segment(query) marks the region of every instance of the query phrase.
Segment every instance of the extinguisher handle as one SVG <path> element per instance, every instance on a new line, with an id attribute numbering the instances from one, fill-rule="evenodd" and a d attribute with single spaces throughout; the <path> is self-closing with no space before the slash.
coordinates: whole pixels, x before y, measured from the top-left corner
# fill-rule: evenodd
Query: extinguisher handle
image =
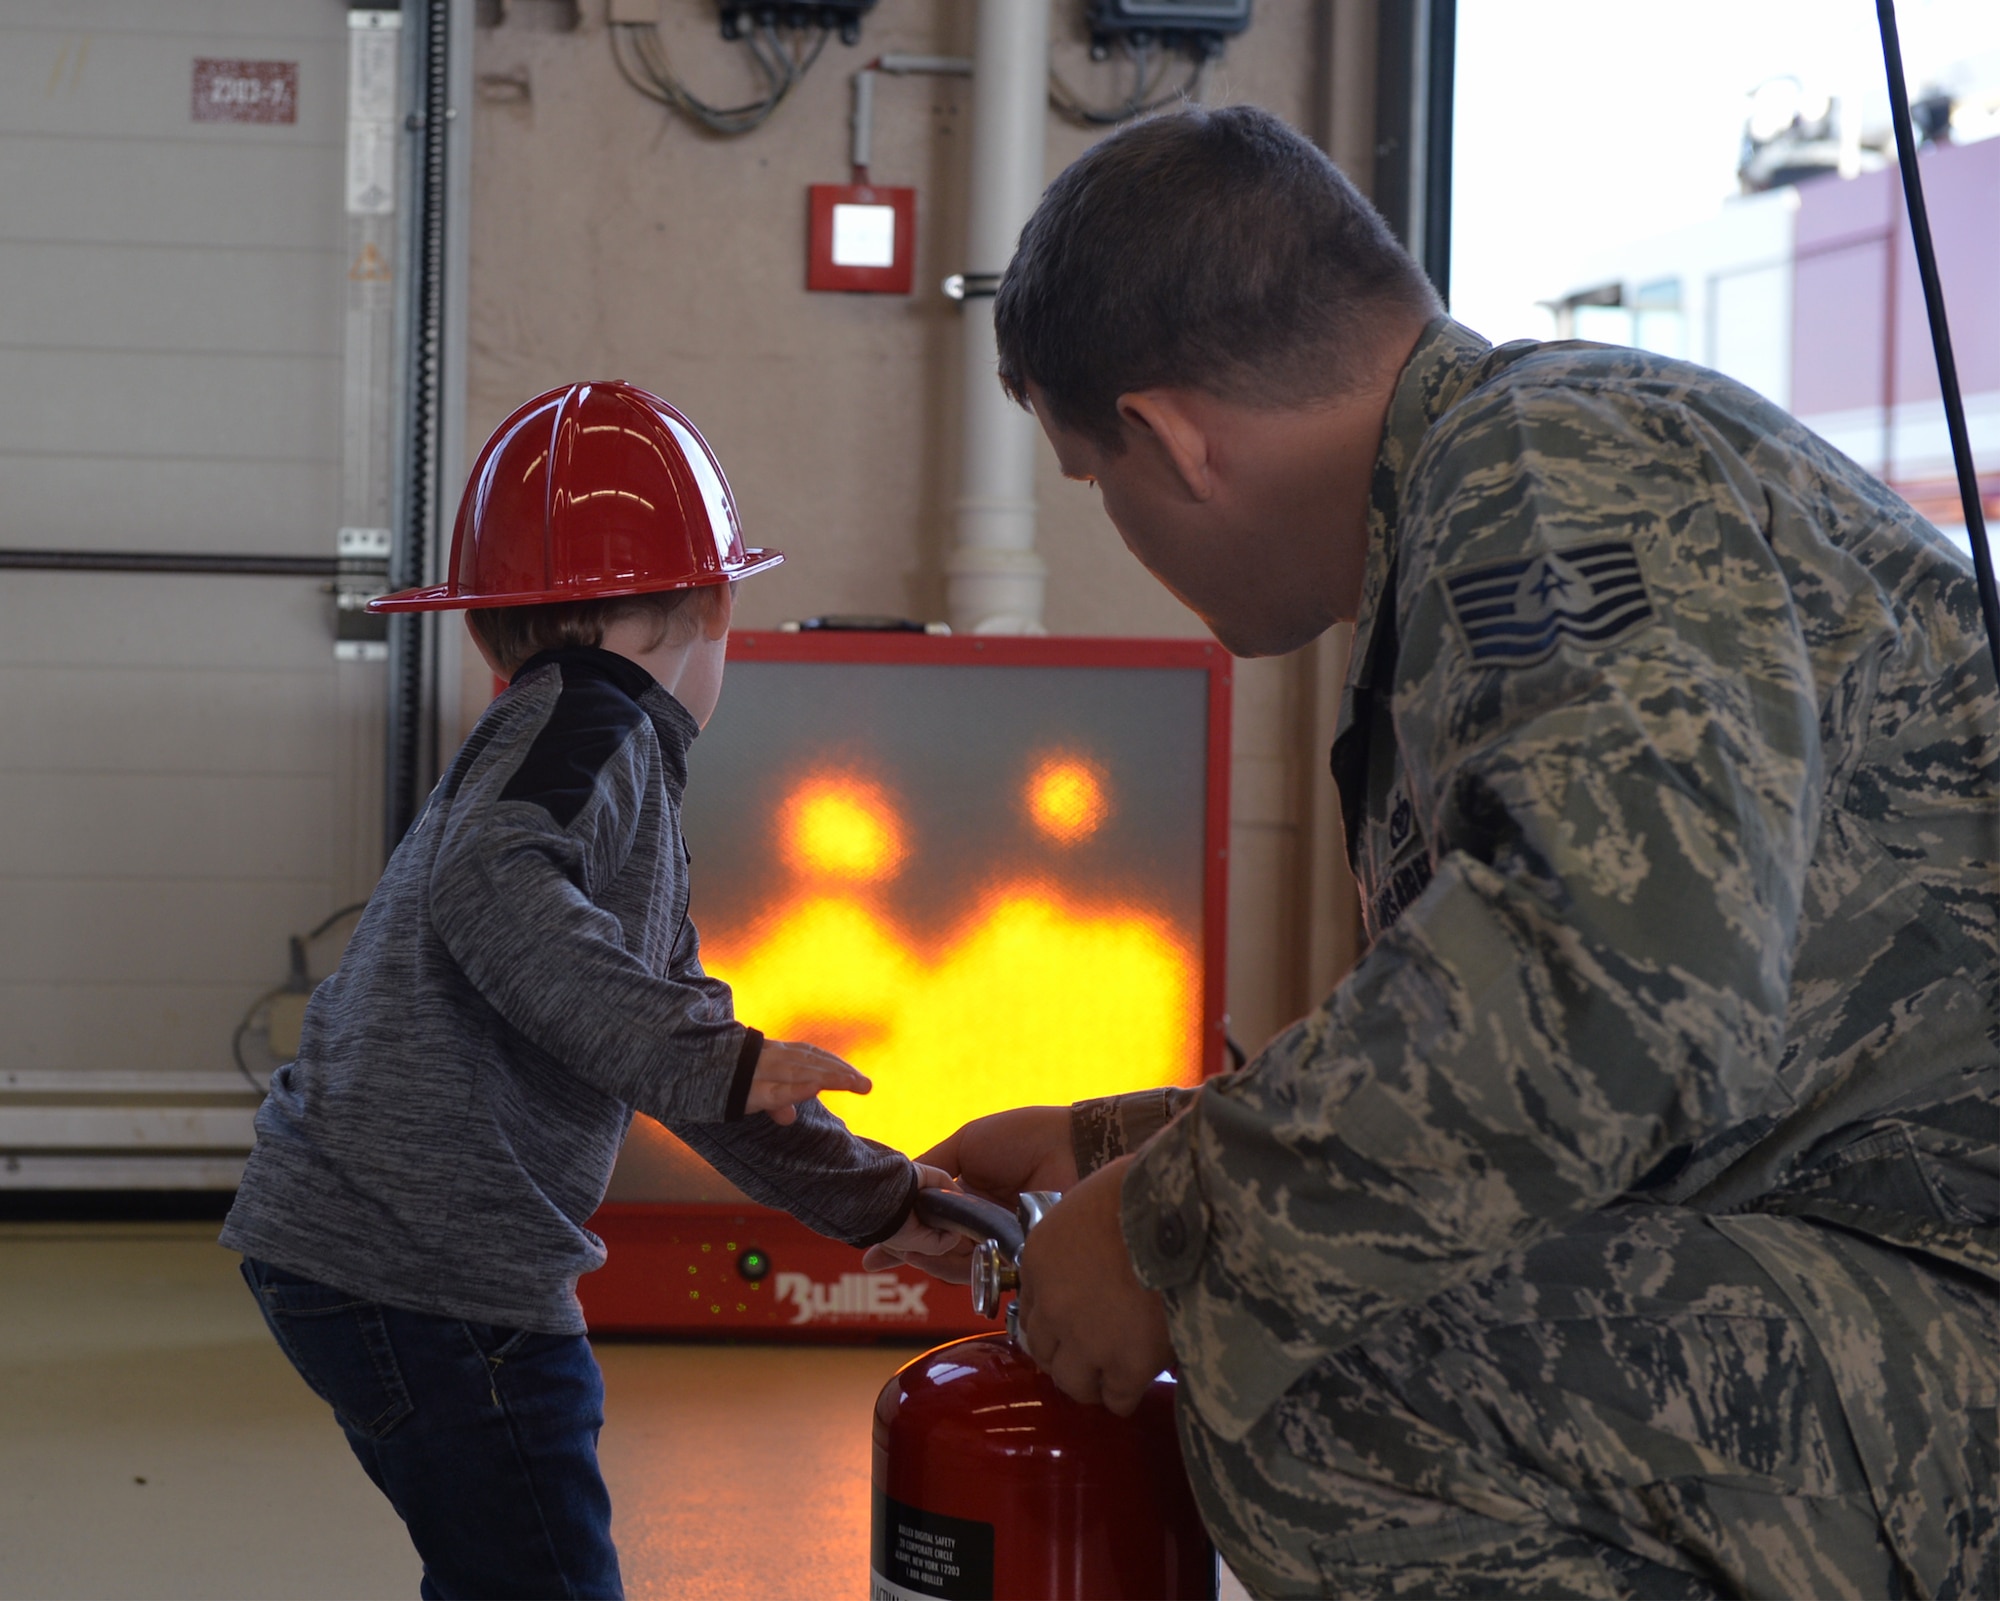
<path id="1" fill-rule="evenodd" d="M 1015 1215 L 997 1204 L 962 1192 L 933 1188 L 919 1190 L 913 1208 L 916 1220 L 926 1226 L 951 1230 L 977 1242 L 994 1240 L 1009 1261 L 1018 1260 L 1026 1233 Z"/>

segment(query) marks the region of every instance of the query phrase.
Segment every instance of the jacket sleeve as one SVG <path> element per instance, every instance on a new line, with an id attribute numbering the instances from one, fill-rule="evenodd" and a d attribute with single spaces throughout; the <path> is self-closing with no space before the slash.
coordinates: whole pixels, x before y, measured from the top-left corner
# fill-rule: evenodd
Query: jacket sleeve
<path id="1" fill-rule="evenodd" d="M 861 1247 L 892 1235 L 907 1218 L 918 1187 L 915 1165 L 901 1153 L 851 1133 L 837 1116 L 816 1100 L 801 1105 L 795 1122 L 782 1126 L 761 1115 L 730 1124 L 673 1124 L 673 1131 L 754 1201 L 786 1211 L 817 1232 Z"/>
<path id="2" fill-rule="evenodd" d="M 1165 1087 L 1073 1102 L 1071 1113 L 1071 1146 L 1080 1179 L 1119 1157 L 1138 1151 L 1194 1102 L 1198 1092 L 1194 1087 Z"/>
<path id="3" fill-rule="evenodd" d="M 914 1165 L 899 1152 L 851 1133 L 819 1100 L 803 1104 L 794 1123 L 782 1126 L 761 1115 L 721 1124 L 673 1121 L 672 1130 L 754 1201 L 789 1212 L 817 1232 L 856 1245 L 869 1245 L 894 1233 L 906 1219 L 918 1185 Z M 728 987 L 701 969 L 696 928 L 690 918 L 682 926 L 670 969 L 680 982 L 709 993 L 726 1010 L 731 1003 Z"/>
<path id="4" fill-rule="evenodd" d="M 1136 1161 L 1124 1188 L 1125 1238 L 1143 1281 L 1163 1290 L 1190 1397 L 1213 1427 L 1236 1439 L 1314 1362 L 1396 1311 L 1459 1284 L 1563 1221 L 1607 1204 L 1683 1144 L 1742 1117 L 1774 1088 L 1803 877 L 1817 823 L 1818 709 L 1800 614 L 1765 530 L 1763 490 L 1683 407 L 1572 391 L 1474 397 L 1435 428 L 1414 468 L 1398 537 L 1397 749 L 1431 851 L 1432 879 L 1329 1000 L 1241 1071 L 1217 1082 Z M 1593 607 L 1592 562 L 1637 568 L 1645 614 Z M 1549 556 L 1570 600 L 1529 601 Z"/>
<path id="5" fill-rule="evenodd" d="M 534 802 L 492 797 L 490 785 L 469 785 L 441 824 L 447 831 L 434 861 L 430 911 L 443 944 L 477 990 L 523 1037 L 585 1082 L 664 1122 L 723 1122 L 746 1057 L 747 1032 L 733 1017 L 727 986 L 670 968 L 662 977 L 629 949 L 619 919 L 593 902 L 592 889 L 622 869 L 632 850 L 642 787 L 652 781 L 641 739 L 631 737 L 609 758 L 591 797 L 564 826 Z"/>

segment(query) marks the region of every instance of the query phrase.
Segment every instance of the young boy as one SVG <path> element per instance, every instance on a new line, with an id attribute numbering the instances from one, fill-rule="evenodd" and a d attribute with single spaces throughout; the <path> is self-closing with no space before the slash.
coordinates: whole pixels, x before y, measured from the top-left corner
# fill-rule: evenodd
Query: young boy
<path id="1" fill-rule="evenodd" d="M 733 500 L 707 446 L 677 411 L 626 384 L 552 390 L 503 423 L 476 463 L 454 534 L 451 583 L 377 601 L 380 610 L 463 608 L 481 656 L 511 684 L 485 713 L 389 863 L 337 971 L 312 996 L 297 1060 L 275 1073 L 239 1193 L 223 1231 L 285 1355 L 334 1411 L 358 1460 L 405 1521 L 424 1566 L 424 1596 L 615 1596 L 621 1593 L 608 1496 L 596 1462 L 603 1384 L 586 1339 L 574 1283 L 605 1259 L 588 1228 L 636 1107 L 667 1124 L 750 1195 L 848 1243 L 948 1249 L 909 1215 L 918 1186 L 944 1177 L 850 1133 L 814 1099 L 823 1088 L 866 1092 L 866 1078 L 815 1046 L 769 1041 L 734 1020 L 729 989 L 700 969 L 678 813 L 690 743 L 717 705 L 735 581 L 783 558 L 744 548 Z"/>

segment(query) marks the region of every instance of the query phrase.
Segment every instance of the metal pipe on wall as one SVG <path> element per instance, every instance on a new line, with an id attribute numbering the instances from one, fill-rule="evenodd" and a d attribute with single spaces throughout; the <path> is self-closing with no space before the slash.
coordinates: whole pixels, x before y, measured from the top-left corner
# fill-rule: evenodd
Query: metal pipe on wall
<path id="1" fill-rule="evenodd" d="M 166 573 L 241 576 L 320 577 L 380 583 L 387 567 L 382 561 L 282 555 L 0 547 L 0 570 L 87 571 L 126 573 Z"/>
<path id="2" fill-rule="evenodd" d="M 1007 398 L 997 384 L 992 292 L 1044 187 L 1051 0 L 980 0 L 976 34 L 969 215 L 963 309 L 964 428 L 956 545 L 946 562 L 948 611 L 953 628 L 961 633 L 1042 634 L 1046 564 L 1035 551 L 1036 513 L 1034 486 L 1037 423 Z"/>

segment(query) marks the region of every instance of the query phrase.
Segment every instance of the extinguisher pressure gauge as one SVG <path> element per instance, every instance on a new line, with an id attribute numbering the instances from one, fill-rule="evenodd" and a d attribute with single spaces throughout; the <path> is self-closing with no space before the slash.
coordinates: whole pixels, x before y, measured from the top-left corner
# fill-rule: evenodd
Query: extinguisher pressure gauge
<path id="1" fill-rule="evenodd" d="M 996 1319 L 1000 1313 L 1002 1294 L 1019 1289 L 1019 1267 L 1003 1250 L 998 1241 L 989 1238 L 975 1245 L 971 1258 L 969 1286 L 973 1308 L 980 1316 Z"/>

